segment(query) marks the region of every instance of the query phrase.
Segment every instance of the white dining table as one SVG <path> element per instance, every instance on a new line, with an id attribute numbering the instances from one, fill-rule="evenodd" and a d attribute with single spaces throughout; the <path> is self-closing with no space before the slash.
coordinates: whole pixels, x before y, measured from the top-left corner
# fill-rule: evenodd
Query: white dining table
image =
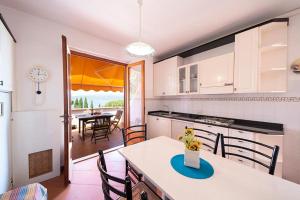
<path id="1" fill-rule="evenodd" d="M 213 176 L 207 179 L 194 179 L 186 177 L 180 174 L 173 169 L 170 163 L 171 158 L 176 155 L 184 153 L 184 145 L 178 141 L 165 136 L 161 136 L 147 141 L 125 147 L 118 150 L 121 155 L 134 167 L 139 171 L 162 192 L 168 199 L 181 200 L 197 199 L 214 200 L 300 200 L 300 185 L 294 183 L 275 176 L 270 175 L 253 168 L 245 166 L 241 164 L 203 150 L 200 154 L 200 157 L 206 160 L 213 166 L 214 170 Z"/>

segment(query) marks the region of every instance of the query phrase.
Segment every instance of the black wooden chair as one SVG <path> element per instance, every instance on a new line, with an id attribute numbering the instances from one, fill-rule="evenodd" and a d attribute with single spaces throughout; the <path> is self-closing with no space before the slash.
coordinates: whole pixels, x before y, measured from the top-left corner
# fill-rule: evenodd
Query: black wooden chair
<path id="1" fill-rule="evenodd" d="M 195 137 L 200 138 L 203 145 L 207 147 L 215 154 L 217 154 L 218 146 L 220 135 L 219 133 L 214 133 L 206 130 L 195 128 L 190 128 L 196 131 L 200 132 L 200 134 L 195 134 Z M 205 134 L 201 134 L 201 131 L 202 132 L 206 133 Z M 212 136 L 213 137 L 206 137 L 208 136 Z M 188 128 L 187 126 L 186 129 Z M 205 136 L 206 134 L 207 136 Z"/>
<path id="2" fill-rule="evenodd" d="M 138 125 L 132 126 L 125 128 L 122 129 L 123 140 L 124 146 L 126 146 L 141 142 L 146 140 L 147 138 L 147 126 L 146 124 L 144 125 Z M 141 181 L 142 179 L 142 174 L 139 173 L 131 166 L 130 165 L 126 159 L 126 175 L 130 174 L 128 172 L 133 175 L 133 179 L 134 177 L 137 181 Z M 132 182 L 136 183 L 135 181 Z"/>
<path id="3" fill-rule="evenodd" d="M 110 125 L 109 121 L 104 118 L 102 119 L 96 119 L 92 125 L 93 135 L 92 133 L 91 142 L 94 138 L 95 145 L 97 140 L 105 139 L 109 140 L 109 136 L 108 135 L 110 132 Z"/>
<path id="4" fill-rule="evenodd" d="M 279 146 L 275 145 L 276 146 L 271 146 L 258 142 L 247 139 L 241 138 L 239 137 L 225 136 L 221 133 L 221 141 L 222 157 L 226 158 L 226 155 L 231 156 L 233 156 L 243 158 L 254 162 L 268 169 L 268 173 L 272 175 L 274 175 L 278 155 L 279 151 Z M 266 164 L 261 161 L 254 158 L 251 158 L 247 156 L 236 153 L 233 153 L 225 150 L 226 148 L 224 147 L 235 148 L 239 151 L 237 152 L 243 152 L 241 151 L 245 150 L 249 152 L 252 152 L 265 158 L 271 163 L 267 164 Z M 228 141 L 232 141 L 234 140 L 240 142 L 242 142 L 254 144 L 272 151 L 272 156 L 254 149 L 249 148 L 245 146 L 238 145 L 235 143 L 233 144 Z M 228 143 L 225 142 L 225 139 L 227 139 Z"/>
<path id="5" fill-rule="evenodd" d="M 98 169 L 99 169 L 102 182 L 102 188 L 105 199 L 106 200 L 113 200 L 112 193 L 118 196 L 120 200 L 122 199 L 131 200 L 159 200 L 160 198 L 157 194 L 150 189 L 144 182 L 140 182 L 137 184 L 132 188 L 131 180 L 129 176 L 127 176 L 123 179 L 113 176 L 108 173 L 107 174 L 107 169 L 104 154 L 102 150 L 98 150 L 99 156 L 99 158 L 97 162 Z M 118 183 L 124 186 L 124 190 L 122 191 L 118 189 L 112 184 L 109 182 L 112 181 L 115 183 Z"/>

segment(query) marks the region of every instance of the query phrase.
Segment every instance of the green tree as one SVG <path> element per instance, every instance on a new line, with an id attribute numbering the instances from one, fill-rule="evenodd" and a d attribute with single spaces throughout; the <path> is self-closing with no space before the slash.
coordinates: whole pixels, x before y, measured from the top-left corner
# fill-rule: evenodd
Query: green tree
<path id="1" fill-rule="evenodd" d="M 93 101 L 94 100 L 91 100 L 90 107 L 90 108 L 94 108 Z"/>
<path id="2" fill-rule="evenodd" d="M 124 105 L 124 101 L 122 100 L 114 100 L 107 102 L 105 105 L 105 107 L 123 107 Z"/>
<path id="3" fill-rule="evenodd" d="M 84 99 L 84 108 L 88 108 L 88 102 L 86 96 Z"/>
<path id="4" fill-rule="evenodd" d="M 79 104 L 78 108 L 83 108 L 83 100 L 81 96 L 79 100 Z"/>
<path id="5" fill-rule="evenodd" d="M 79 102 L 77 97 L 76 100 L 75 98 L 74 108 L 79 108 Z"/>

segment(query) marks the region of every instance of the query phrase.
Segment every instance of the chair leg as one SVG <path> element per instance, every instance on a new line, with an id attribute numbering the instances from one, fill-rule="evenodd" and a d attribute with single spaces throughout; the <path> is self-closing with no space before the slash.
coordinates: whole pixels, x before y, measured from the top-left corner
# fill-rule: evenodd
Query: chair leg
<path id="1" fill-rule="evenodd" d="M 126 166 L 125 172 L 125 176 L 129 175 L 128 174 L 128 161 L 126 159 L 126 163 L 125 168 Z"/>

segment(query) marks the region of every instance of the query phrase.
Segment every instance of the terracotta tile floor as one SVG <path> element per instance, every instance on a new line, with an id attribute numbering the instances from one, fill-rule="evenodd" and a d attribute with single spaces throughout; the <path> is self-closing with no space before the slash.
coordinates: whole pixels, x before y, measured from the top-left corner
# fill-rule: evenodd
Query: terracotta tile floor
<path id="1" fill-rule="evenodd" d="M 71 183 L 66 187 L 64 184 L 63 176 L 60 176 L 41 183 L 43 185 L 48 189 L 48 199 L 65 200 L 100 200 L 104 199 L 101 187 L 101 182 L 96 162 L 98 157 L 96 157 L 74 164 L 73 167 L 73 175 Z M 125 161 L 121 155 L 116 151 L 114 151 L 109 153 L 105 154 L 108 172 L 113 175 L 124 178 L 125 174 Z"/>

